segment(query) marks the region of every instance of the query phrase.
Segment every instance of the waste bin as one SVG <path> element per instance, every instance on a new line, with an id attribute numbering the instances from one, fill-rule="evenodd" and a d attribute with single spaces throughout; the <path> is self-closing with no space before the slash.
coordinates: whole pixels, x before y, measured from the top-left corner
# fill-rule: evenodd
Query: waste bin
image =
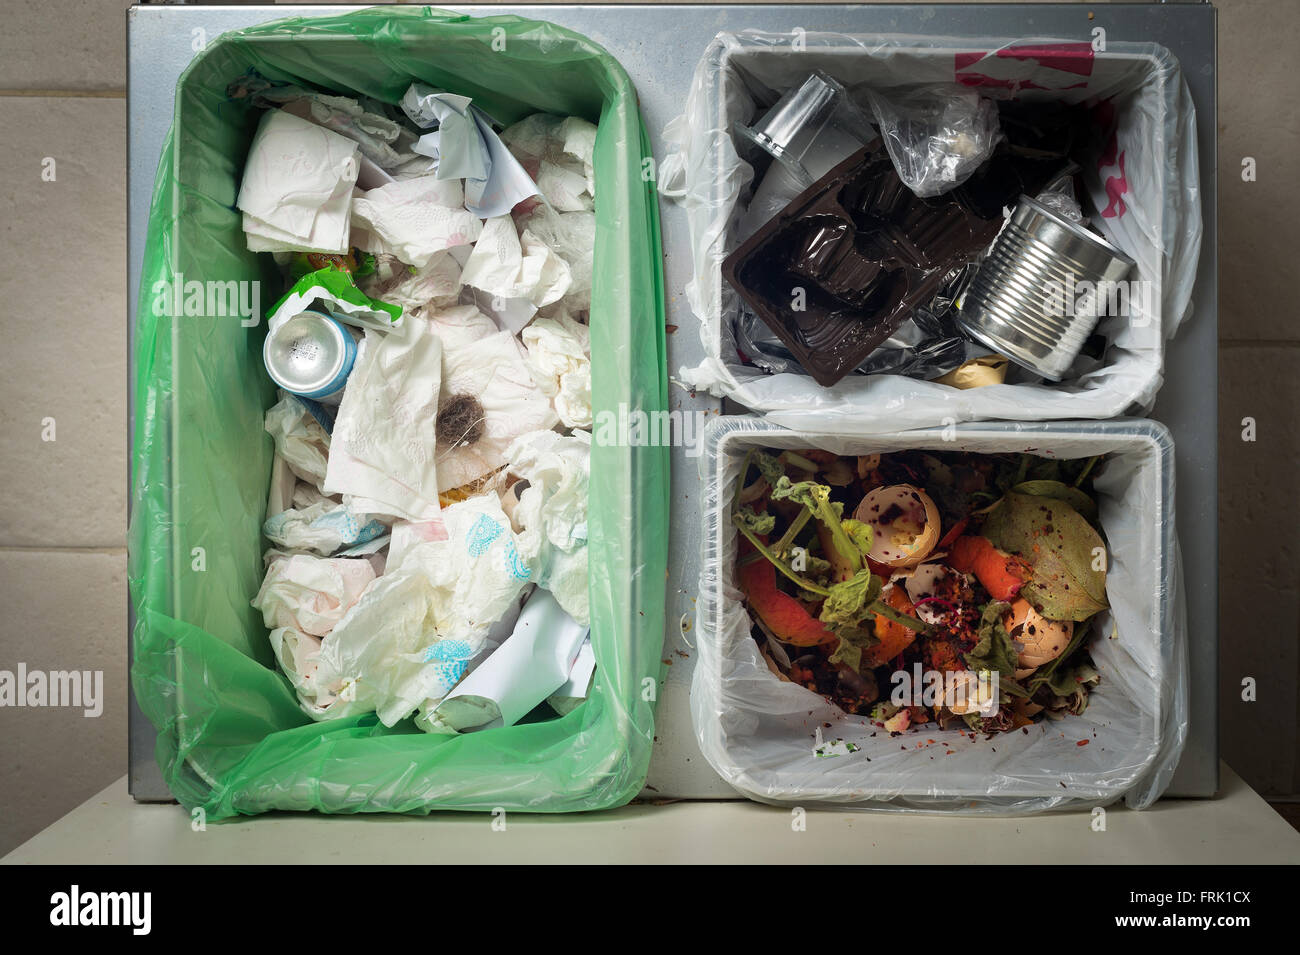
<path id="1" fill-rule="evenodd" d="M 718 34 L 698 64 L 684 112 L 665 132 L 672 148 L 661 170 L 661 190 L 683 204 L 691 227 L 693 276 L 684 293 L 699 321 L 706 357 L 702 365 L 677 372 L 686 384 L 721 394 L 788 427 L 854 433 L 870 418 L 885 430 L 942 425 L 946 420 L 1105 418 L 1149 410 L 1163 381 L 1165 345 L 1188 312 L 1200 251 L 1202 228 L 1194 109 L 1177 59 L 1159 43 L 1111 42 L 1101 50 L 1081 41 L 814 32 L 798 30 L 788 34 L 754 31 Z M 1082 106 L 1101 135 L 1085 159 L 1083 178 L 1098 213 L 1091 225 L 1137 262 L 1135 276 L 1152 294 L 1140 304 L 1103 319 L 1097 330 L 1107 340 L 1103 357 L 1054 384 L 1012 383 L 965 390 L 895 374 L 852 374 L 825 388 L 796 367 L 769 374 L 745 358 L 736 333 L 742 302 L 723 277 L 722 261 L 739 245 L 738 228 L 753 170 L 741 156 L 733 130 L 751 121 L 813 70 L 821 70 L 859 96 L 864 90 L 973 89 L 991 98 Z M 889 418 L 871 414 L 882 406 L 895 409 Z"/>
<path id="2" fill-rule="evenodd" d="M 1110 803 L 1121 798 L 1134 809 L 1151 805 L 1169 783 L 1186 739 L 1188 718 L 1187 627 L 1174 522 L 1173 442 L 1162 424 L 1138 418 L 1099 422 L 971 423 L 942 428 L 851 436 L 788 430 L 756 415 L 715 418 L 705 434 L 706 500 L 697 633 L 699 657 L 692 687 L 692 721 L 705 758 L 738 791 L 758 801 L 792 805 L 991 814 L 1024 813 Z M 730 514 L 744 462 L 752 449 L 811 449 L 842 455 L 868 455 L 908 450 L 1028 453 L 1056 460 L 1106 455 L 1106 466 L 1096 485 L 1100 526 L 1108 544 L 1106 594 L 1109 605 L 1095 622 L 1089 651 L 1101 678 L 1084 713 L 985 738 L 960 725 L 943 729 L 928 725 L 919 734 L 889 733 L 864 716 L 853 716 L 801 685 L 779 679 L 763 661 L 735 575 L 738 534 Z M 813 750 L 821 740 L 844 739 L 847 752 L 827 758 Z"/>
<path id="3" fill-rule="evenodd" d="M 173 796 L 213 818 L 279 809 L 336 812 L 426 812 L 432 809 L 562 811 L 601 809 L 625 803 L 639 791 L 648 767 L 664 616 L 666 541 L 667 449 L 593 444 L 589 504 L 591 634 L 598 670 L 587 701 L 563 717 L 458 737 L 429 736 L 406 722 L 386 729 L 373 714 L 314 723 L 299 709 L 293 689 L 275 666 L 261 614 L 249 604 L 263 576 L 261 524 L 274 447 L 261 422 L 276 393 L 261 364 L 264 321 L 251 328 L 207 302 L 178 310 L 167 306 L 167 293 L 193 280 L 277 285 L 272 262 L 246 250 L 236 201 L 243 162 L 260 114 L 226 98 L 226 85 L 252 68 L 269 79 L 395 104 L 414 79 L 464 95 L 506 125 L 536 111 L 581 116 L 598 125 L 594 163 L 598 194 L 591 327 L 593 414 L 624 406 L 654 412 L 666 408 L 663 288 L 658 216 L 653 187 L 640 173 L 649 148 L 632 83 L 614 58 L 580 34 L 543 22 L 511 16 L 477 18 L 426 8 L 385 8 L 323 18 L 294 18 L 221 35 L 196 58 L 179 80 L 173 121 L 156 176 L 134 333 L 132 492 L 129 573 L 134 616 L 132 683 L 141 708 L 158 731 L 156 754 Z"/>

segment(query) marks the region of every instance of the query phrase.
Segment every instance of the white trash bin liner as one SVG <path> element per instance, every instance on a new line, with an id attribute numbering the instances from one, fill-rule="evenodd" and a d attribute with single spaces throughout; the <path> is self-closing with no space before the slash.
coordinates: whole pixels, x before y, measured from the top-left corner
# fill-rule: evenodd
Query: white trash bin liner
<path id="1" fill-rule="evenodd" d="M 682 384 L 728 397 L 787 426 L 839 433 L 861 432 L 868 413 L 873 427 L 889 431 L 981 419 L 1038 420 L 1111 417 L 1150 408 L 1161 385 L 1164 345 L 1188 313 L 1202 234 L 1194 107 L 1175 57 L 1154 43 L 1111 42 L 1103 53 L 1080 41 L 798 33 L 788 34 L 749 32 L 717 35 L 697 68 L 683 115 L 669 123 L 664 135 L 671 147 L 659 171 L 660 192 L 685 205 L 692 241 L 693 275 L 684 292 L 700 323 L 706 358 L 698 367 L 678 370 Z M 737 154 L 733 125 L 749 123 L 785 89 L 797 84 L 815 68 L 827 72 L 863 102 L 865 91 L 960 85 L 990 96 L 1087 104 L 1107 131 L 1084 170 L 1096 228 L 1137 262 L 1137 278 L 1151 283 L 1152 308 L 1102 320 L 1099 330 L 1110 344 L 1100 365 L 1080 361 L 1061 384 L 1008 384 L 965 390 L 891 374 L 852 375 L 827 388 L 802 373 L 770 374 L 740 361 L 734 331 L 741 299 L 722 278 L 721 262 L 740 243 L 736 228 L 745 209 L 753 171 Z"/>
<path id="2" fill-rule="evenodd" d="M 1185 741 L 1188 719 L 1186 623 L 1174 522 L 1173 442 L 1163 424 L 1135 418 L 1104 422 L 992 423 L 853 437 L 789 431 L 757 416 L 715 418 L 705 433 L 706 498 L 701 579 L 697 614 L 698 658 L 691 693 L 692 719 L 704 756 L 730 785 L 754 800 L 784 805 L 1009 814 L 1108 804 L 1122 798 L 1132 809 L 1150 806 L 1169 784 Z M 1101 678 L 1083 715 L 1042 722 L 989 739 L 968 730 L 930 726 L 894 738 L 864 716 L 851 716 L 804 686 L 779 680 L 768 668 L 751 633 L 753 624 L 734 581 L 737 533 L 728 514 L 746 452 L 752 448 L 817 448 L 848 455 L 919 449 L 984 452 L 1027 452 L 1046 457 L 1075 458 L 1106 454 L 1108 463 L 1095 482 L 1101 525 L 1108 543 L 1107 610 L 1095 617 L 1089 651 Z M 826 743 L 840 738 L 858 749 L 830 758 L 813 755 L 819 734 Z M 947 746 L 916 745 L 932 739 Z"/>

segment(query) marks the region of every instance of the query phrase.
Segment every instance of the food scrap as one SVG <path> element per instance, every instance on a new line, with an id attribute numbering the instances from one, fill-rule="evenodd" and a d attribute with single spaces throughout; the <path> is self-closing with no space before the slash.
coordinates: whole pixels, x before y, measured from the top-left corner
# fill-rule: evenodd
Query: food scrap
<path id="1" fill-rule="evenodd" d="M 740 534 L 736 573 L 765 663 L 774 676 L 819 694 L 848 713 L 867 717 L 892 736 L 926 724 L 992 735 L 1083 712 L 1100 677 L 1087 651 L 1093 617 L 1106 607 L 1106 545 L 1098 528 L 1092 480 L 1105 467 L 1102 459 L 1059 460 L 1025 454 L 911 451 L 843 458 L 820 450 L 752 450 L 746 457 L 732 503 L 730 520 Z"/>

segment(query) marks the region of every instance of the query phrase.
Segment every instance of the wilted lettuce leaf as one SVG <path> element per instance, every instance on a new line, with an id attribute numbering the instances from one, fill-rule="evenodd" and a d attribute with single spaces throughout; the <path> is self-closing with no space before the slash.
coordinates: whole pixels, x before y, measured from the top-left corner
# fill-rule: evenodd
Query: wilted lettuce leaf
<path id="1" fill-rule="evenodd" d="M 1051 677 L 1046 684 L 1053 694 L 1060 696 L 1067 696 L 1078 691 L 1085 686 L 1098 683 L 1100 679 L 1100 673 L 1090 664 L 1085 662 L 1073 667 L 1062 668 Z"/>
<path id="2" fill-rule="evenodd" d="M 967 664 L 972 670 L 995 671 L 1008 679 L 1014 676 L 1018 655 L 1013 643 L 1001 621 L 1009 606 L 1006 602 L 992 601 L 984 607 L 978 632 L 979 639 L 974 649 L 963 656 Z"/>
<path id="3" fill-rule="evenodd" d="M 870 552 L 873 542 L 873 532 L 871 526 L 854 519 L 846 519 L 842 521 L 843 531 L 858 548 L 864 556 Z"/>
<path id="4" fill-rule="evenodd" d="M 752 508 L 742 507 L 736 512 L 738 518 L 748 530 L 757 535 L 767 535 L 772 533 L 775 527 L 775 515 L 766 513 L 762 514 L 755 513 Z"/>
<path id="5" fill-rule="evenodd" d="M 879 595 L 881 588 L 881 581 L 865 568 L 847 580 L 830 586 L 830 595 L 824 600 L 819 619 L 837 634 L 859 627 L 868 617 L 874 624 L 874 613 L 869 607 Z"/>
<path id="6" fill-rule="evenodd" d="M 846 664 L 855 671 L 860 671 L 862 654 L 864 648 L 856 645 L 841 637 L 836 650 L 831 653 L 827 661 L 833 664 Z"/>

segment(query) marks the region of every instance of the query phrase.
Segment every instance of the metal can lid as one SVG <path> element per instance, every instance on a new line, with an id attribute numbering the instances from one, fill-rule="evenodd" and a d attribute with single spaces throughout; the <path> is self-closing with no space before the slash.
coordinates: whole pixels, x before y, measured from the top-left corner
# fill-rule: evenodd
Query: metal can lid
<path id="1" fill-rule="evenodd" d="M 264 363 L 269 375 L 281 388 L 292 393 L 309 397 L 322 397 L 338 390 L 345 381 L 355 355 L 355 342 L 340 323 L 329 315 L 313 311 L 304 311 L 287 319 L 268 333 L 263 348 Z"/>

